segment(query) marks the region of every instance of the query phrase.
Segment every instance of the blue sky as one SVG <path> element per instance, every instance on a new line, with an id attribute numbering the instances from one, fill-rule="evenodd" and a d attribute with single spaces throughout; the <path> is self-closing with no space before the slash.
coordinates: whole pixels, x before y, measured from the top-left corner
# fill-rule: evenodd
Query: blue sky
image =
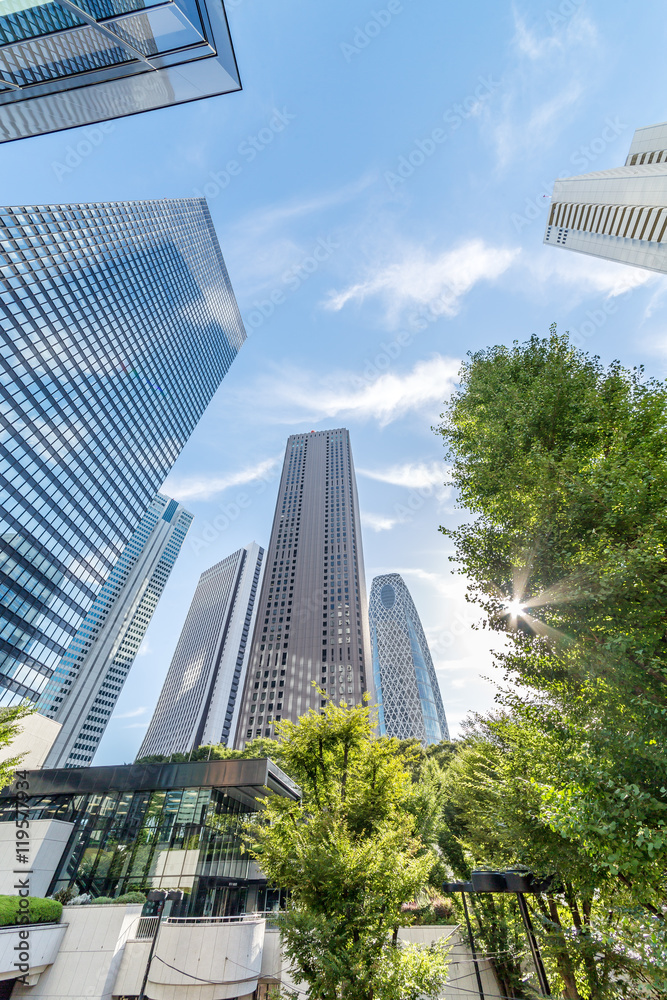
<path id="1" fill-rule="evenodd" d="M 657 275 L 541 245 L 550 189 L 554 178 L 623 164 L 635 128 L 667 119 L 664 3 L 611 0 L 439 3 L 416 0 L 315 2 L 228 0 L 228 15 L 244 88 L 243 92 L 116 121 L 91 144 L 86 128 L 4 145 L 0 151 L 4 204 L 26 204 L 206 195 L 250 337 L 164 486 L 195 514 L 195 521 L 97 755 L 96 764 L 132 760 L 145 731 L 200 572 L 243 544 L 268 541 L 284 444 L 289 433 L 342 425 L 350 429 L 358 475 L 368 586 L 376 573 L 400 571 L 411 589 L 429 639 L 453 733 L 469 710 L 484 710 L 493 704 L 492 636 L 472 627 L 474 615 L 463 599 L 465 582 L 451 573 L 448 544 L 436 529 L 465 518 L 446 484 L 442 445 L 432 431 L 465 351 L 547 332 L 550 322 L 575 332 L 581 344 L 607 362 L 617 357 L 663 378 L 667 359 L 667 280 Z"/>

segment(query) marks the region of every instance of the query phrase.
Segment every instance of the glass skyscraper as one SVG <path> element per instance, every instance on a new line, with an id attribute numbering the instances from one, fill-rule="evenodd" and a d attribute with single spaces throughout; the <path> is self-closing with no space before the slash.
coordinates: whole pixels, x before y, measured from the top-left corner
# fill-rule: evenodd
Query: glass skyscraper
<path id="1" fill-rule="evenodd" d="M 0 705 L 37 698 L 69 646 L 183 446 L 242 345 L 245 333 L 206 203 L 199 199 L 171 200 L 0 209 Z"/>
<path id="2" fill-rule="evenodd" d="M 39 712 L 61 724 L 61 729 L 45 762 L 44 767 L 76 767 L 90 764 L 99 744 L 191 523 L 192 515 L 173 499 L 157 494 L 113 569 L 91 609 L 41 696 L 37 706 Z"/>
<path id="3" fill-rule="evenodd" d="M 375 578 L 372 583 L 369 605 L 369 612 L 374 681 L 379 711 L 379 734 L 403 739 L 416 738 L 426 745 L 449 739 L 449 733 L 437 678 L 424 632 L 415 606 L 406 584 L 399 574 L 386 574 Z"/>
<path id="4" fill-rule="evenodd" d="M 250 661 L 236 735 L 236 745 L 241 747 L 253 737 L 273 735 L 273 722 L 288 719 L 294 721 L 310 709 L 320 710 L 327 703 L 313 686 L 313 681 L 337 702 L 342 699 L 349 704 L 360 704 L 364 693 L 372 688 L 365 579 L 356 481 L 348 430 L 340 429 L 293 435 L 288 439 L 259 604 Z"/>
<path id="5" fill-rule="evenodd" d="M 78 126 L 239 90 L 241 86 L 222 0 L 101 0 L 0 0 L 0 142 Z"/>
<path id="6" fill-rule="evenodd" d="M 169 755 L 176 752 L 187 753 L 201 745 L 232 742 L 244 686 L 257 607 L 256 599 L 264 568 L 264 549 L 253 542 L 222 560 L 201 575 L 155 711 L 138 756 Z"/>

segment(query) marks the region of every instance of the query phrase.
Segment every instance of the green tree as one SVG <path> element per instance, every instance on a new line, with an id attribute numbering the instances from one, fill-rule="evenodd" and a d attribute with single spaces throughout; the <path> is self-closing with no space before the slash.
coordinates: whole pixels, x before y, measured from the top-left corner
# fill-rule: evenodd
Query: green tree
<path id="1" fill-rule="evenodd" d="M 570 846 L 573 863 L 597 873 L 591 890 L 597 899 L 607 883 L 615 887 L 625 922 L 626 945 L 634 948 L 638 939 L 653 942 L 647 962 L 654 990 L 666 987 L 667 954 L 664 950 L 664 910 L 667 899 L 667 795 L 664 748 L 667 737 L 667 502 L 667 391 L 664 385 L 616 362 L 605 368 L 600 361 L 578 350 L 552 327 L 549 336 L 469 354 L 440 427 L 462 506 L 474 516 L 448 535 L 455 544 L 455 560 L 469 581 L 468 598 L 484 607 L 487 627 L 507 633 L 507 645 L 499 660 L 511 685 L 498 696 L 516 730 L 512 760 L 524 741 L 530 806 L 541 828 Z M 507 834 L 498 828 L 499 849 L 507 846 Z"/>
<path id="2" fill-rule="evenodd" d="M 0 748 L 10 747 L 20 731 L 20 721 L 35 710 L 31 705 L 27 704 L 6 708 L 0 708 Z M 13 782 L 15 772 L 20 767 L 24 754 L 0 760 L 0 789 Z"/>
<path id="3" fill-rule="evenodd" d="M 302 788 L 302 800 L 296 803 L 277 796 L 270 799 L 259 821 L 247 830 L 252 853 L 271 882 L 290 891 L 290 903 L 282 919 L 283 941 L 288 955 L 315 1000 L 398 1000 L 403 997 L 438 996 L 446 977 L 446 958 L 442 948 L 420 949 L 396 947 L 402 903 L 413 900 L 426 883 L 435 858 L 418 834 L 418 816 L 424 813 L 423 803 L 416 802 L 405 751 L 396 740 L 374 737 L 367 707 L 348 708 L 330 703 L 321 714 L 311 711 L 296 723 L 284 722 L 279 727 L 281 765 Z"/>

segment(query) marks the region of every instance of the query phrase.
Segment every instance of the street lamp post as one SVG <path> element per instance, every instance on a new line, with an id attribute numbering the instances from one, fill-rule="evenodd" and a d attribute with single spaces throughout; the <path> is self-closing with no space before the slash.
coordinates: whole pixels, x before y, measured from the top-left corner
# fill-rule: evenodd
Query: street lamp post
<path id="1" fill-rule="evenodd" d="M 471 943 L 480 997 L 483 1000 L 483 995 L 481 981 L 464 892 L 485 893 L 512 893 L 516 894 L 540 989 L 545 997 L 551 997 L 550 987 L 525 898 L 525 893 L 534 893 L 553 890 L 557 879 L 553 876 L 543 879 L 537 878 L 532 872 L 511 870 L 503 871 L 480 870 L 471 872 L 471 882 L 445 882 L 442 889 L 446 892 L 461 892 Z"/>
<path id="2" fill-rule="evenodd" d="M 168 892 L 164 890 L 150 890 L 147 895 L 147 902 L 158 902 L 157 920 L 155 930 L 151 942 L 149 953 L 138 1000 L 145 1000 L 145 991 L 151 966 L 159 931 L 164 908 L 166 901 L 181 901 L 183 893 L 179 890 L 173 890 Z"/>

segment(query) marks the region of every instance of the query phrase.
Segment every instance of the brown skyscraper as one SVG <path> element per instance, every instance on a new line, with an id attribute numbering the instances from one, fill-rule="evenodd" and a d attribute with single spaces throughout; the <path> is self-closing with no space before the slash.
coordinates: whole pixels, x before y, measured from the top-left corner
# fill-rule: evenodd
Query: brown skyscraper
<path id="1" fill-rule="evenodd" d="M 253 639 L 253 643 L 235 741 L 238 748 L 257 736 L 273 736 L 273 721 L 295 720 L 310 708 L 320 711 L 324 703 L 311 684 L 314 680 L 334 698 L 359 703 L 372 682 L 366 591 L 356 483 L 348 430 L 338 429 L 290 436 L 288 440 Z"/>

